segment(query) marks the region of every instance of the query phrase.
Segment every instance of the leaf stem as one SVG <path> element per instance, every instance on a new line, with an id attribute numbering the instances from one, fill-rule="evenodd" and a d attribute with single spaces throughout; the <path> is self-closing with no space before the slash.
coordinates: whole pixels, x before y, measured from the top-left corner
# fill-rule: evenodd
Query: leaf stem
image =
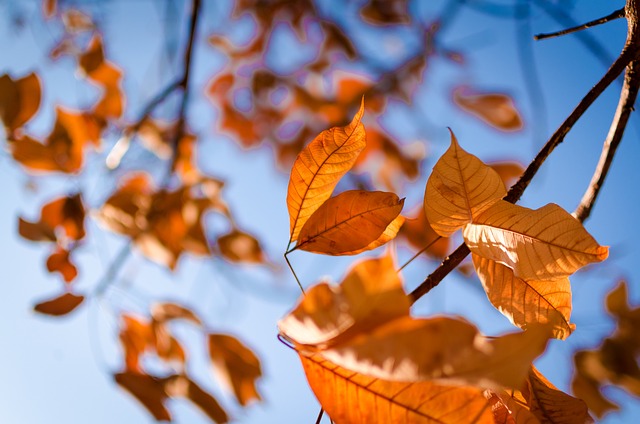
<path id="1" fill-rule="evenodd" d="M 603 24 L 616 19 L 621 18 L 625 16 L 625 9 L 621 8 L 608 15 L 601 18 L 590 21 L 583 24 L 562 30 L 550 33 L 543 33 L 534 35 L 534 40 L 541 40 L 560 36 L 572 33 L 586 29 L 592 27 Z"/>
<path id="2" fill-rule="evenodd" d="M 284 253 L 284 257 L 286 261 L 288 266 L 294 277 L 303 295 L 305 295 L 305 291 L 300 281 L 291 264 L 288 258 L 288 253 L 291 253 L 288 251 Z"/>
<path id="3" fill-rule="evenodd" d="M 426 246 L 424 247 L 415 254 L 400 267 L 397 271 L 398 273 L 400 272 L 414 260 L 420 255 L 426 251 L 435 243 L 442 238 L 442 236 L 438 236 Z"/>

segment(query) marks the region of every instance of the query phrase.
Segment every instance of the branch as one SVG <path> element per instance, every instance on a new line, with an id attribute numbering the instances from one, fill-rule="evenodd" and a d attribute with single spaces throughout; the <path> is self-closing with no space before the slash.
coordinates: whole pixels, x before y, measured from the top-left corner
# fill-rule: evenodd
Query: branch
<path id="1" fill-rule="evenodd" d="M 568 34 L 583 30 L 592 27 L 606 23 L 613 20 L 621 18 L 625 16 L 625 9 L 621 8 L 606 16 L 583 24 L 566 29 L 555 32 L 534 35 L 534 40 L 541 40 L 551 38 Z"/>
<path id="2" fill-rule="evenodd" d="M 621 53 L 602 78 L 583 98 L 576 107 L 550 138 L 527 168 L 516 184 L 512 186 L 504 200 L 514 203 L 518 201 L 529 184 L 551 152 L 563 141 L 566 135 L 577 121 L 588 109 L 591 105 L 622 72 L 625 68 L 638 54 L 637 44 L 634 39 L 635 30 L 630 30 L 626 44 Z M 467 246 L 463 243 L 430 275 L 413 291 L 408 295 L 412 304 L 433 288 L 438 285 L 441 280 L 460 264 L 470 252 Z M 628 26 L 636 26 L 637 22 L 630 18 Z M 630 2 L 639 0 L 629 0 Z"/>

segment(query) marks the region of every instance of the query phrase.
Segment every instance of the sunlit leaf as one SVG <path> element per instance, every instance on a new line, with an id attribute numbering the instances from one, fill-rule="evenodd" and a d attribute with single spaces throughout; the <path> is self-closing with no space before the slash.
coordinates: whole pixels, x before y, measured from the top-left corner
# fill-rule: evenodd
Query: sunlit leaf
<path id="1" fill-rule="evenodd" d="M 393 193 L 352 190 L 340 194 L 329 199 L 316 210 L 309 218 L 300 231 L 296 248 L 307 251 L 332 255 L 344 255 L 356 251 L 360 251 L 378 240 L 400 213 L 404 203 L 404 199 L 400 199 Z"/>
<path id="2" fill-rule="evenodd" d="M 190 309 L 172 302 L 155 303 L 151 308 L 151 315 L 154 320 L 158 322 L 164 322 L 182 319 L 190 322 L 196 325 L 201 325 L 202 323 L 196 314 Z"/>
<path id="3" fill-rule="evenodd" d="M 63 278 L 65 282 L 70 283 L 77 277 L 78 271 L 75 265 L 70 261 L 70 252 L 64 249 L 59 248 L 51 254 L 46 261 L 46 265 L 49 272 L 58 272 Z"/>
<path id="4" fill-rule="evenodd" d="M 344 127 L 335 127 L 324 131 L 319 135 L 300 153 L 293 166 L 289 182 L 287 197 L 287 203 L 290 219 L 290 241 L 296 241 L 303 226 L 309 218 L 330 196 L 341 177 L 352 167 L 359 154 L 364 148 L 366 144 L 364 127 L 361 121 L 364 111 L 364 98 L 360 109 L 348 126 Z"/>
<path id="5" fill-rule="evenodd" d="M 395 238 L 404 224 L 405 220 L 403 216 L 399 215 L 387 226 L 383 232 L 378 238 L 367 245 L 360 249 L 348 252 L 343 253 L 346 255 L 355 255 L 367 251 L 375 249 L 387 243 Z"/>
<path id="6" fill-rule="evenodd" d="M 258 240 L 250 234 L 237 230 L 232 230 L 231 232 L 221 236 L 217 240 L 220 252 L 224 258 L 232 262 L 241 263 L 265 263 L 264 253 Z"/>
<path id="7" fill-rule="evenodd" d="M 38 303 L 34 307 L 35 311 L 43 314 L 55 316 L 60 316 L 65 315 L 71 312 L 81 304 L 84 299 L 84 296 L 72 294 L 73 293 L 66 293 L 50 300 L 49 300 Z"/>
<path id="8" fill-rule="evenodd" d="M 71 33 L 76 33 L 93 30 L 94 29 L 94 25 L 90 17 L 86 14 L 76 9 L 68 9 L 63 12 L 62 17 L 63 22 L 66 30 Z"/>
<path id="9" fill-rule="evenodd" d="M 227 423 L 229 419 L 227 414 L 214 397 L 203 389 L 194 381 L 186 376 L 179 375 L 165 379 L 167 392 L 173 397 L 182 397 L 188 399 L 210 418 L 213 422 L 221 424 Z"/>
<path id="10" fill-rule="evenodd" d="M 496 171 L 504 182 L 505 186 L 509 187 L 523 174 L 525 169 L 520 163 L 514 162 L 494 162 L 487 164 Z"/>
<path id="11" fill-rule="evenodd" d="M 528 281 L 515 277 L 511 269 L 494 261 L 472 254 L 475 269 L 491 303 L 515 325 L 525 330 L 530 323 L 551 323 L 554 327 L 554 337 L 565 340 L 573 331 L 576 325 L 569 323 L 572 305 L 571 300 L 571 289 L 569 279 L 565 277 L 557 280 L 549 281 Z"/>
<path id="12" fill-rule="evenodd" d="M 124 352 L 125 366 L 126 370 L 134 372 L 140 372 L 140 357 L 153 343 L 154 336 L 149 322 L 140 318 L 126 314 L 121 315 L 122 322 L 119 334 L 119 339 Z"/>
<path id="13" fill-rule="evenodd" d="M 22 218 L 19 218 L 18 233 L 19 231 L 20 236 L 28 240 L 38 242 L 43 241 L 48 242 L 52 242 L 56 241 L 56 235 L 54 229 L 48 225 L 40 221 L 36 222 L 31 222 L 27 221 Z"/>
<path id="14" fill-rule="evenodd" d="M 164 404 L 168 397 L 165 387 L 165 382 L 161 379 L 144 374 L 132 372 L 124 372 L 113 375 L 116 383 L 126 390 L 138 400 L 153 416 L 157 421 L 171 421 L 172 416 Z"/>
<path id="15" fill-rule="evenodd" d="M 485 395 L 490 403 L 494 418 L 496 424 L 540 424 L 540 422 L 529 410 L 526 405 L 524 405 L 517 400 L 513 395 L 506 391 L 497 392 L 487 391 L 486 390 Z"/>
<path id="16" fill-rule="evenodd" d="M 32 73 L 14 81 L 8 74 L 0 76 L 0 117 L 8 131 L 12 132 L 21 127 L 34 116 L 40 106 L 41 96 L 41 87 L 39 78 L 36 74 Z"/>
<path id="17" fill-rule="evenodd" d="M 463 87 L 455 90 L 453 95 L 454 101 L 459 107 L 481 119 L 486 123 L 494 127 L 504 131 L 516 131 L 522 129 L 523 123 L 511 97 L 504 94 L 474 92 Z"/>
<path id="18" fill-rule="evenodd" d="M 258 401 L 261 399 L 256 386 L 256 380 L 262 376 L 261 366 L 258 357 L 246 346 L 236 338 L 232 336 L 224 334 L 209 334 L 208 339 L 209 354 L 216 374 L 229 391 L 233 392 L 239 403 L 244 406 L 253 401 Z"/>
<path id="19" fill-rule="evenodd" d="M 532 366 L 527 380 L 526 389 L 523 389 L 523 395 L 526 399 L 532 413 L 543 423 L 566 424 L 577 424 L 592 423 L 593 421 L 588 413 L 587 406 L 584 401 L 573 397 L 559 390 L 540 373 L 536 368 Z"/>
<path id="20" fill-rule="evenodd" d="M 438 234 L 445 237 L 449 236 L 477 217 L 493 204 L 506 195 L 506 190 L 500 176 L 490 167 L 486 165 L 476 157 L 468 153 L 460 147 L 454 134 L 451 132 L 451 145 L 442 157 L 436 163 L 426 185 L 424 201 L 424 207 L 427 218 L 433 229 Z"/>
<path id="21" fill-rule="evenodd" d="M 338 366 L 316 354 L 309 357 L 300 355 L 308 382 L 323 408 L 334 422 L 347 424 L 400 422 L 405 423 L 449 423 L 453 424 L 476 423 L 494 423 L 490 407 L 479 388 L 467 387 L 459 387 L 443 386 L 427 381 L 412 383 L 386 381 L 357 373 Z"/>
<path id="22" fill-rule="evenodd" d="M 602 261 L 608 257 L 608 248 L 598 244 L 577 219 L 557 205 L 549 204 L 537 210 L 532 210 L 500 200 L 466 226 L 463 231 L 464 241 L 473 253 L 507 266 L 513 270 L 515 276 L 527 281 L 538 281 L 565 278 L 589 263 Z"/>

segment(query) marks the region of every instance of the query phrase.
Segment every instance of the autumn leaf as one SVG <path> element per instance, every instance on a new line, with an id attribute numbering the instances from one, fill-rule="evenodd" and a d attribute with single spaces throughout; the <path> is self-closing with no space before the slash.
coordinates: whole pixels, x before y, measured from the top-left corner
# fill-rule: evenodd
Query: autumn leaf
<path id="1" fill-rule="evenodd" d="M 78 271 L 75 265 L 70 261 L 70 251 L 58 247 L 48 258 L 46 262 L 47 270 L 52 273 L 57 271 L 61 275 L 66 283 L 70 283 L 77 277 Z"/>
<path id="2" fill-rule="evenodd" d="M 296 248 L 307 251 L 331 255 L 343 255 L 361 251 L 374 242 L 378 248 L 379 243 L 375 243 L 399 215 L 404 203 L 404 199 L 400 199 L 394 193 L 378 192 L 371 192 L 360 190 L 347 191 L 329 199 L 316 210 L 309 218 L 300 231 Z M 392 230 L 388 231 L 385 239 L 393 238 Z"/>
<path id="3" fill-rule="evenodd" d="M 475 254 L 507 266 L 513 270 L 515 276 L 527 281 L 553 280 L 567 277 L 580 268 L 590 263 L 603 261 L 608 255 L 608 247 L 600 246 L 584 228 L 580 222 L 556 204 L 549 204 L 537 210 L 533 210 L 500 200 L 482 213 L 463 229 L 463 236 L 468 247 Z"/>
<path id="4" fill-rule="evenodd" d="M 355 372 L 336 365 L 325 359 L 319 353 L 312 356 L 300 356 L 308 382 L 323 408 L 335 423 L 353 424 L 366 423 L 389 423 L 393 422 L 412 423 L 449 423 L 453 424 L 476 423 L 494 423 L 490 407 L 480 389 L 471 387 L 460 387 L 442 386 L 430 381 L 411 383 L 381 380 Z"/>
<path id="5" fill-rule="evenodd" d="M 450 239 L 447 237 L 441 237 L 433 230 L 426 217 L 422 204 L 405 221 L 398 234 L 406 239 L 409 244 L 415 249 L 420 250 L 427 248 L 425 253 L 433 257 L 443 259 L 450 253 Z"/>
<path id="6" fill-rule="evenodd" d="M 512 392 L 503 391 L 498 393 L 487 390 L 485 396 L 491 406 L 495 424 L 540 424 L 540 422 L 529 410 L 526 404 L 522 404 L 519 399 L 514 396 Z"/>
<path id="7" fill-rule="evenodd" d="M 254 401 L 259 401 L 261 398 L 256 387 L 256 380 L 262 376 L 261 366 L 258 357 L 247 347 L 236 338 L 232 336 L 224 334 L 209 334 L 208 339 L 209 354 L 217 376 L 221 382 L 229 391 L 233 392 L 239 403 L 244 406 Z"/>
<path id="8" fill-rule="evenodd" d="M 221 424 L 229 422 L 229 418 L 226 412 L 212 395 L 204 390 L 192 379 L 182 375 L 178 375 L 165 379 L 165 385 L 168 394 L 174 397 L 182 397 L 189 400 L 210 418 L 213 422 Z"/>
<path id="9" fill-rule="evenodd" d="M 22 126 L 34 116 L 40 106 L 41 96 L 41 85 L 38 77 L 35 73 L 30 73 L 24 77 L 14 80 L 7 74 L 0 76 L 0 118 L 10 134 Z"/>
<path id="10" fill-rule="evenodd" d="M 463 110 L 472 114 L 488 124 L 503 131 L 515 131 L 519 130 L 523 127 L 523 123 L 511 97 L 504 94 L 475 92 L 464 87 L 458 87 L 453 94 L 454 102 Z"/>
<path id="11" fill-rule="evenodd" d="M 43 314 L 55 316 L 60 316 L 65 315 L 71 312 L 83 302 L 85 296 L 81 296 L 70 293 L 64 293 L 64 294 L 53 299 L 41 302 L 34 306 L 35 311 Z"/>
<path id="12" fill-rule="evenodd" d="M 33 241 L 56 241 L 60 236 L 64 239 L 76 241 L 82 239 L 85 235 L 84 222 L 85 212 L 81 196 L 79 193 L 72 196 L 57 198 L 46 204 L 42 208 L 40 218 L 38 222 L 29 222 L 19 217 L 19 234 L 26 239 Z"/>
<path id="13" fill-rule="evenodd" d="M 250 234 L 235 229 L 230 232 L 219 237 L 217 241 L 221 253 L 224 258 L 232 262 L 239 263 L 252 263 L 256 264 L 265 262 L 264 253 L 258 240 Z"/>
<path id="14" fill-rule="evenodd" d="M 154 321 L 163 323 L 166 322 L 180 319 L 188 321 L 197 326 L 203 324 L 196 314 L 190 309 L 172 302 L 162 302 L 154 304 L 151 308 L 151 315 Z"/>
<path id="15" fill-rule="evenodd" d="M 520 163 L 514 162 L 493 162 L 487 164 L 496 171 L 503 181 L 506 187 L 511 186 L 523 174 L 525 169 Z"/>
<path id="16" fill-rule="evenodd" d="M 424 207 L 427 218 L 434 231 L 443 237 L 447 237 L 477 217 L 493 204 L 506 195 L 506 190 L 500 176 L 490 167 L 486 165 L 476 157 L 468 153 L 460 147 L 454 134 L 451 131 L 451 145 L 442 157 L 437 161 L 427 182 L 424 200 Z"/>
<path id="17" fill-rule="evenodd" d="M 408 11 L 408 0 L 369 0 L 361 10 L 360 13 L 363 19 L 370 24 L 379 25 L 401 24 L 406 25 L 411 22 L 411 16 Z"/>
<path id="18" fill-rule="evenodd" d="M 569 322 L 572 305 L 571 300 L 571 289 L 569 279 L 565 277 L 557 280 L 549 281 L 528 281 L 515 277 L 511 269 L 494 261 L 472 254 L 473 263 L 477 273 L 491 303 L 515 325 L 523 329 L 533 323 L 551 323 L 554 327 L 554 338 L 564 339 L 570 335 L 576 327 Z"/>
<path id="19" fill-rule="evenodd" d="M 126 390 L 138 400 L 153 416 L 157 421 L 171 421 L 172 416 L 164 404 L 168 397 L 165 387 L 165 382 L 161 379 L 145 374 L 141 374 L 133 372 L 124 372 L 113 375 L 116 383 Z"/>
<path id="20" fill-rule="evenodd" d="M 292 168 L 287 195 L 287 203 L 290 219 L 290 242 L 296 241 L 303 226 L 309 218 L 330 196 L 341 177 L 352 167 L 359 154 L 366 146 L 364 127 L 361 122 L 364 111 L 364 98 L 358 112 L 354 117 L 350 124 L 345 127 L 335 127 L 324 131 L 313 140 L 298 156 Z"/>
<path id="21" fill-rule="evenodd" d="M 476 385 L 482 387 L 518 387 L 522 384 L 532 360 L 544 351 L 550 330 L 547 326 L 532 326 L 527 332 L 510 334 L 492 339 L 483 337 L 474 326 L 461 319 L 444 317 L 430 318 L 414 318 L 409 315 L 409 303 L 389 255 L 380 258 L 367 260 L 355 265 L 339 287 L 323 283 L 313 286 L 294 310 L 279 323 L 280 331 L 291 340 L 301 353 L 321 352 L 323 357 L 344 368 L 377 378 L 403 382 L 431 380 L 460 385 Z"/>

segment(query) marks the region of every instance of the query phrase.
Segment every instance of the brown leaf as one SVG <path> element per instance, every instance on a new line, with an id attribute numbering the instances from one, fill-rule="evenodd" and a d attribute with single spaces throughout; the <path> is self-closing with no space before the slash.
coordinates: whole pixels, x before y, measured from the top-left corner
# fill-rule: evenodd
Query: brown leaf
<path id="1" fill-rule="evenodd" d="M 588 413 L 587 406 L 584 401 L 573 397 L 559 390 L 540 373 L 536 368 L 532 366 L 527 381 L 526 388 L 529 390 L 523 390 L 523 394 L 527 400 L 531 412 L 543 423 L 566 424 L 577 424 L 592 423 L 593 421 Z"/>
<path id="2" fill-rule="evenodd" d="M 514 162 L 495 162 L 487 164 L 496 171 L 503 181 L 506 187 L 510 187 L 523 174 L 525 169 L 520 163 Z"/>
<path id="3" fill-rule="evenodd" d="M 476 423 L 493 424 L 493 416 L 489 405 L 479 389 L 471 387 L 460 387 L 442 386 L 430 381 L 424 381 L 416 383 L 394 382 L 375 378 L 354 372 L 336 365 L 317 354 L 309 357 L 300 355 L 307 379 L 311 387 L 323 408 L 335 423 L 353 424 L 366 423 L 449 423 L 453 424 Z"/>
<path id="4" fill-rule="evenodd" d="M 364 111 L 364 98 L 360 109 L 348 126 L 344 127 L 335 127 L 322 132 L 299 154 L 293 166 L 289 182 L 287 197 L 287 203 L 290 219 L 290 242 L 297 241 L 299 233 L 305 223 L 309 218 L 330 196 L 341 177 L 352 167 L 359 154 L 364 148 L 366 144 L 364 127 L 361 122 Z"/>
<path id="5" fill-rule="evenodd" d="M 149 322 L 145 320 L 124 313 L 121 317 L 122 322 L 119 334 L 120 342 L 124 351 L 125 361 L 125 370 L 138 373 L 142 371 L 139 363 L 141 356 L 148 348 L 154 344 L 154 335 Z"/>
<path id="6" fill-rule="evenodd" d="M 551 281 L 528 281 L 515 277 L 511 269 L 497 262 L 472 254 L 473 263 L 477 273 L 491 303 L 515 325 L 523 329 L 532 323 L 553 323 L 555 338 L 564 339 L 570 335 L 575 328 L 575 324 L 569 323 L 572 305 L 571 300 L 571 289 L 569 279 L 565 278 Z"/>
<path id="7" fill-rule="evenodd" d="M 172 397 L 182 397 L 188 399 L 210 418 L 214 423 L 227 423 L 229 419 L 227 414 L 214 397 L 210 394 L 201 388 L 198 384 L 188 377 L 183 375 L 175 375 L 164 379 L 166 391 Z"/>
<path id="8" fill-rule="evenodd" d="M 41 86 L 40 81 L 36 74 L 32 73 L 14 81 L 8 74 L 0 76 L 0 116 L 5 126 L 10 133 L 21 127 L 34 116 L 40 106 L 41 98 Z"/>
<path id="9" fill-rule="evenodd" d="M 220 252 L 225 259 L 235 263 L 251 263 L 256 264 L 265 262 L 264 253 L 258 240 L 250 234 L 234 229 L 231 232 L 221 236 L 217 240 Z"/>
<path id="10" fill-rule="evenodd" d="M 154 320 L 158 322 L 166 322 L 178 319 L 183 319 L 189 321 L 198 326 L 202 324 L 201 320 L 198 317 L 191 309 L 185 307 L 172 302 L 155 303 L 151 308 L 151 315 Z"/>
<path id="11" fill-rule="evenodd" d="M 262 376 L 261 366 L 258 357 L 247 347 L 236 338 L 229 335 L 221 334 L 209 334 L 208 339 L 209 353 L 213 366 L 220 380 L 228 390 L 233 392 L 239 403 L 244 406 L 253 401 L 259 401 L 261 398 L 256 387 L 256 380 Z"/>
<path id="12" fill-rule="evenodd" d="M 65 315 L 73 311 L 84 300 L 84 296 L 80 296 L 69 293 L 65 293 L 58 297 L 39 303 L 34 306 L 35 311 L 43 314 L 55 316 L 60 316 Z"/>
<path id="13" fill-rule="evenodd" d="M 49 19 L 55 16 L 57 8 L 57 0 L 43 0 L 42 4 L 43 10 L 43 15 L 45 19 Z"/>
<path id="14" fill-rule="evenodd" d="M 84 223 L 85 214 L 84 207 L 79 193 L 72 196 L 58 198 L 46 204 L 42 207 L 40 221 L 32 223 L 19 218 L 19 232 L 21 236 L 29 240 L 36 241 L 56 241 L 58 237 L 63 234 L 60 232 L 56 233 L 57 229 L 64 230 L 64 235 L 67 239 L 76 241 L 81 239 L 85 236 Z"/>
<path id="15" fill-rule="evenodd" d="M 577 219 L 557 205 L 549 204 L 537 210 L 533 210 L 504 201 L 499 200 L 463 228 L 463 236 L 466 244 L 473 253 L 488 259 L 504 264 L 513 270 L 515 276 L 527 281 L 553 280 L 567 277 L 588 263 L 604 261 L 608 255 L 608 248 L 598 244 Z"/>
<path id="16" fill-rule="evenodd" d="M 380 238 L 390 224 L 397 218 L 401 211 L 404 203 L 404 199 L 400 200 L 394 193 L 378 192 L 371 192 L 360 190 L 350 190 L 342 193 L 324 202 L 309 218 L 300 231 L 296 248 L 307 251 L 331 255 L 339 255 L 350 254 L 355 251 L 360 251 Z"/>
<path id="17" fill-rule="evenodd" d="M 426 185 L 424 201 L 424 207 L 427 218 L 434 231 L 443 237 L 447 237 L 473 220 L 493 204 L 506 195 L 506 190 L 500 177 L 493 169 L 486 165 L 476 157 L 468 153 L 460 147 L 454 134 L 451 131 L 451 145 L 442 157 L 436 163 Z"/>
<path id="18" fill-rule="evenodd" d="M 453 94 L 454 102 L 462 109 L 474 115 L 495 128 L 505 131 L 515 131 L 519 130 L 523 127 L 523 123 L 511 97 L 504 94 L 500 94 L 476 92 L 463 87 L 458 87 Z"/>
<path id="19" fill-rule="evenodd" d="M 408 0 L 369 0 L 367 4 L 361 9 L 360 14 L 365 21 L 371 24 L 378 25 L 382 25 L 399 24 L 406 25 L 411 22 L 411 17 L 408 11 Z"/>
<path id="20" fill-rule="evenodd" d="M 48 257 L 46 264 L 48 271 L 52 273 L 58 271 L 66 283 L 70 283 L 76 278 L 78 273 L 77 269 L 70 259 L 70 252 L 61 248 L 59 248 Z"/>
<path id="21" fill-rule="evenodd" d="M 62 17 L 63 22 L 66 30 L 70 33 L 78 33 L 88 31 L 95 29 L 95 27 L 90 17 L 86 14 L 76 9 L 70 9 L 63 12 Z"/>
<path id="22" fill-rule="evenodd" d="M 487 390 L 485 394 L 491 406 L 495 422 L 495 424 L 540 424 L 540 422 L 529 410 L 526 405 L 524 405 L 517 399 L 506 391 L 503 391 L 498 393 Z"/>
<path id="23" fill-rule="evenodd" d="M 450 246 L 451 243 L 449 237 L 442 237 L 435 233 L 427 220 L 423 207 L 421 206 L 413 213 L 411 218 L 407 218 L 404 223 L 399 232 L 399 236 L 406 238 L 407 242 L 415 249 L 420 250 L 427 248 L 425 253 L 435 258 L 444 259 L 449 253 L 451 249 Z"/>
<path id="24" fill-rule="evenodd" d="M 57 238 L 56 237 L 54 229 L 45 224 L 40 221 L 33 223 L 25 220 L 19 217 L 19 222 L 18 231 L 20 236 L 28 240 L 37 242 L 42 241 L 51 242 L 55 242 Z"/>
<path id="25" fill-rule="evenodd" d="M 146 374 L 141 374 L 133 372 L 124 372 L 113 375 L 116 383 L 126 390 L 138 400 L 153 416 L 157 421 L 171 421 L 172 418 L 170 413 L 164 404 L 168 397 L 168 395 L 165 390 L 165 381 Z"/>

